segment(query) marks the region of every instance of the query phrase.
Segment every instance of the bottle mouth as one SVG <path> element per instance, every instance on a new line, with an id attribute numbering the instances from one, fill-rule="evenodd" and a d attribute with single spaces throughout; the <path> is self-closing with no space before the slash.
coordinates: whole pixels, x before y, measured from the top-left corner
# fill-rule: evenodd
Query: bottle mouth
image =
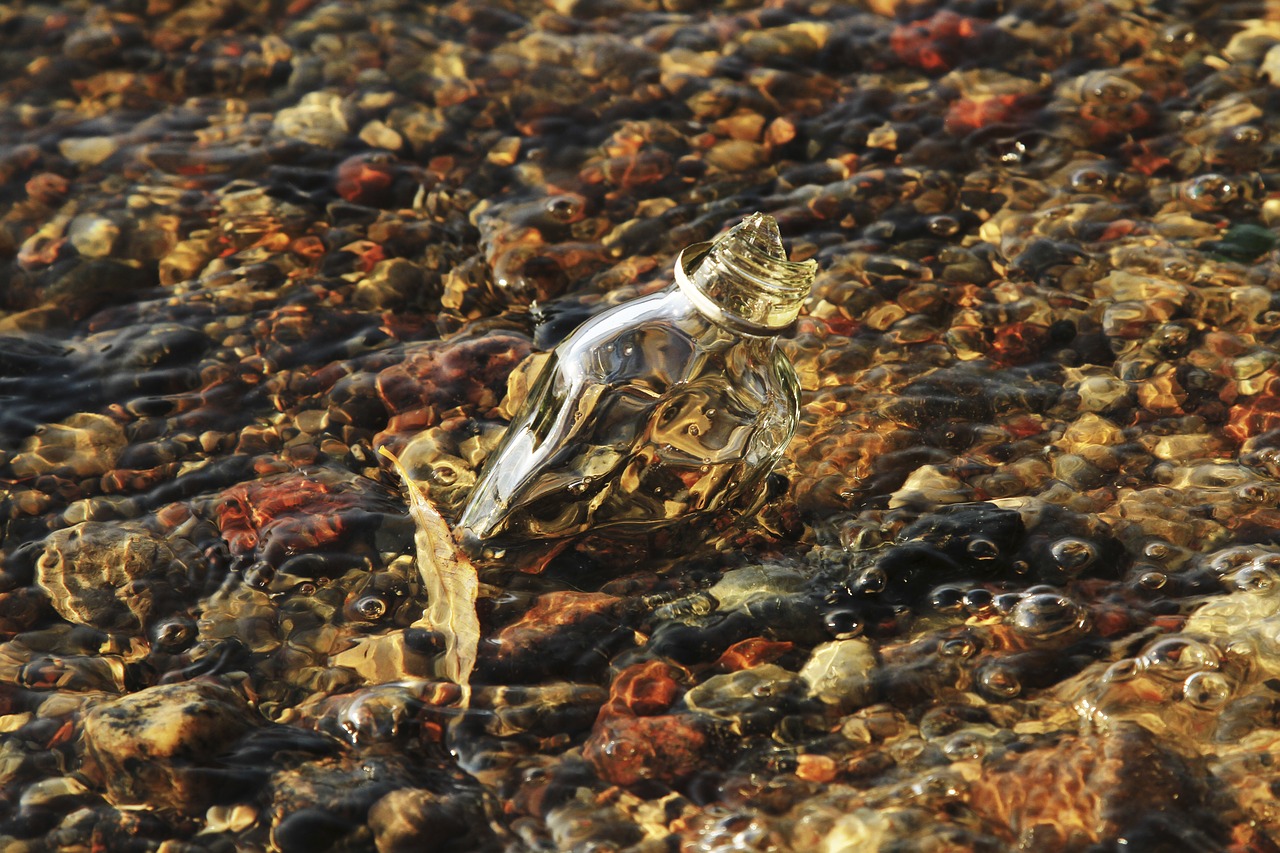
<path id="1" fill-rule="evenodd" d="M 676 259 L 675 278 L 677 284 L 698 310 L 716 322 L 748 332 L 771 334 L 790 326 L 795 320 L 803 301 L 808 295 L 817 270 L 816 261 L 792 262 L 787 257 L 776 220 L 766 214 L 754 213 L 714 241 L 694 244 L 684 249 Z"/>

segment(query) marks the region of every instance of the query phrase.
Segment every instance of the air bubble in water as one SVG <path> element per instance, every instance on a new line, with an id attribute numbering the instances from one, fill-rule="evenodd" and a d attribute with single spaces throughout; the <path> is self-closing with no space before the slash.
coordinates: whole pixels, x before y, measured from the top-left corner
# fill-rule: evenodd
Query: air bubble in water
<path id="1" fill-rule="evenodd" d="M 1013 612 L 1022 601 L 1024 596 L 1018 593 L 1005 593 L 995 596 L 993 602 L 994 608 L 1002 615 L 1007 616 Z"/>
<path id="2" fill-rule="evenodd" d="M 1147 590 L 1157 590 L 1163 588 L 1167 583 L 1168 579 L 1167 575 L 1162 572 L 1156 571 L 1146 571 L 1141 574 L 1138 579 L 1138 585 Z"/>
<path id="3" fill-rule="evenodd" d="M 852 639 L 861 635 L 864 629 L 863 621 L 857 611 L 846 608 L 839 608 L 826 612 L 824 619 L 825 626 L 829 634 L 838 640 Z"/>
<path id="4" fill-rule="evenodd" d="M 1105 170 L 1091 166 L 1078 169 L 1072 173 L 1069 180 L 1073 189 L 1084 192 L 1100 192 L 1106 188 L 1110 180 L 1109 176 Z"/>
<path id="5" fill-rule="evenodd" d="M 964 606 L 972 615 L 981 615 L 992 610 L 994 597 L 990 591 L 977 587 L 966 592 L 963 597 Z"/>
<path id="6" fill-rule="evenodd" d="M 976 560 L 985 561 L 994 559 L 999 556 L 1000 550 L 997 544 L 991 540 L 984 538 L 975 538 L 970 540 L 966 548 L 970 557 Z"/>
<path id="7" fill-rule="evenodd" d="M 965 637 L 955 637 L 944 640 L 939 644 L 938 653 L 944 657 L 965 659 L 972 656 L 977 650 L 973 641 Z"/>
<path id="8" fill-rule="evenodd" d="M 1207 173 L 1191 180 L 1185 188 L 1184 196 L 1193 208 L 1206 211 L 1221 208 L 1233 202 L 1240 194 L 1240 188 L 1238 184 L 1223 175 L 1215 173 Z"/>
<path id="9" fill-rule="evenodd" d="M 943 586 L 935 589 L 930 595 L 930 606 L 938 612 L 949 613 L 958 613 L 964 608 L 964 594 L 962 590 L 952 586 Z"/>
<path id="10" fill-rule="evenodd" d="M 1146 671 L 1163 678 L 1180 680 L 1194 672 L 1219 669 L 1220 657 L 1216 649 L 1206 643 L 1188 637 L 1178 636 L 1171 636 L 1159 640 L 1148 647 L 1139 660 Z"/>
<path id="11" fill-rule="evenodd" d="M 1100 679 L 1103 683 L 1117 683 L 1132 680 L 1142 669 L 1135 660 L 1126 658 L 1114 663 L 1105 670 Z"/>
<path id="12" fill-rule="evenodd" d="M 884 591 L 888 583 L 888 577 L 883 569 L 874 566 L 864 570 L 857 579 L 855 585 L 857 591 L 866 594 L 877 594 Z"/>
<path id="13" fill-rule="evenodd" d="M 1209 561 L 1209 568 L 1220 577 L 1224 577 L 1230 574 L 1235 570 L 1255 560 L 1261 555 L 1261 551 L 1255 546 L 1246 545 L 1227 548 L 1215 554 Z"/>
<path id="14" fill-rule="evenodd" d="M 1086 540 L 1074 537 L 1069 537 L 1056 541 L 1051 548 L 1051 553 L 1055 562 L 1062 571 L 1070 575 L 1077 575 L 1089 567 L 1097 560 L 1098 554 L 1097 549 L 1093 544 Z"/>
<path id="15" fill-rule="evenodd" d="M 1240 570 L 1232 577 L 1231 584 L 1236 590 L 1256 594 L 1267 594 L 1275 589 L 1277 579 L 1275 574 L 1268 568 L 1256 564 L 1251 564 Z"/>
<path id="16" fill-rule="evenodd" d="M 1014 698 L 1022 692 L 1022 686 L 1016 675 L 1007 667 L 997 664 L 992 664 L 983 668 L 978 677 L 978 686 L 981 691 L 995 698 Z"/>
<path id="17" fill-rule="evenodd" d="M 1083 610 L 1075 601 L 1064 595 L 1053 593 L 1041 593 L 1023 597 L 1011 613 L 1010 622 L 1017 631 L 1033 639 L 1046 639 L 1060 635 L 1081 626 L 1083 621 Z"/>
<path id="18" fill-rule="evenodd" d="M 1221 672 L 1203 671 L 1191 674 L 1184 682 L 1182 694 L 1184 699 L 1192 705 L 1203 710 L 1215 710 L 1226 704 L 1232 695 L 1232 684 Z"/>
<path id="19" fill-rule="evenodd" d="M 385 615 L 387 609 L 386 602 L 379 596 L 364 596 L 355 603 L 353 610 L 362 619 L 369 621 L 377 621 Z"/>

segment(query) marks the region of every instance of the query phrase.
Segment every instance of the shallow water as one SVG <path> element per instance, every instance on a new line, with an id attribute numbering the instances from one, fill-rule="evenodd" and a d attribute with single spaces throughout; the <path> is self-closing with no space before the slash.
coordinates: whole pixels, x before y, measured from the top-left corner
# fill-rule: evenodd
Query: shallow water
<path id="1" fill-rule="evenodd" d="M 4 519 L 0 581 L 0 846 L 7 850 L 628 850 L 1275 850 L 1280 843 L 1280 402 L 1280 280 L 1276 273 L 1280 21 L 1264 2 L 777 2 L 766 6 L 613 0 L 455 4 L 122 1 L 10 5 L 0 11 L 0 467 Z M 527 359 L 606 307 L 668 285 L 675 254 L 759 210 L 777 217 L 792 258 L 819 262 L 813 294 L 785 343 L 803 386 L 801 424 L 757 517 L 637 543 L 584 539 L 536 574 L 490 569 L 471 711 L 434 671 L 442 639 L 414 624 L 425 606 L 403 494 L 377 448 L 393 450 L 454 519 L 528 383 Z"/>

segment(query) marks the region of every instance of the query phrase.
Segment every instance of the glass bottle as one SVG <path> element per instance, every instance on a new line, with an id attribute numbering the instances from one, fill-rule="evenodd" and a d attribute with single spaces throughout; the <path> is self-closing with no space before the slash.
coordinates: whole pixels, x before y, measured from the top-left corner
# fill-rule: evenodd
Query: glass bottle
<path id="1" fill-rule="evenodd" d="M 792 324 L 816 274 L 816 262 L 789 262 L 774 218 L 756 212 L 715 241 L 687 247 L 675 261 L 675 283 L 664 290 L 616 306 L 587 321 L 555 348 L 485 468 L 457 524 L 462 542 L 471 553 L 519 567 L 538 566 L 581 533 L 607 531 L 611 537 L 646 532 L 680 521 L 725 510 L 753 511 L 763 499 L 764 479 L 789 443 L 798 421 L 798 383 L 790 360 L 777 345 L 777 333 Z"/>

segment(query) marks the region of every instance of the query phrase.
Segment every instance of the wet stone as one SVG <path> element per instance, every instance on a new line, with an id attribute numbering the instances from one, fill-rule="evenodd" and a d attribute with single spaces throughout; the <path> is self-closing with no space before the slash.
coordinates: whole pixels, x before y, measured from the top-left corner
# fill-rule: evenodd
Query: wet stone
<path id="1" fill-rule="evenodd" d="M 345 139 L 348 129 L 348 121 L 344 113 L 342 98 L 335 93 L 313 92 L 305 95 L 297 105 L 280 111 L 273 122 L 273 133 L 283 139 L 294 139 L 324 147 L 335 147 Z"/>
<path id="2" fill-rule="evenodd" d="M 89 413 L 81 413 L 72 416 L 57 424 L 52 424 L 39 429 L 10 460 L 10 466 L 17 477 L 31 477 L 48 473 L 64 471 L 74 476 L 84 477 L 102 474 L 110 470 L 127 443 L 123 430 L 119 424 L 106 416 Z"/>
<path id="3" fill-rule="evenodd" d="M 869 703 L 874 697 L 874 682 L 877 663 L 873 649 L 869 643 L 860 639 L 847 639 L 823 644 L 815 648 L 811 656 L 798 674 L 808 684 L 812 695 L 826 703 L 846 711 Z"/>
<path id="4" fill-rule="evenodd" d="M 256 725 L 256 716 L 240 694 L 212 682 L 156 686 L 95 707 L 84 716 L 83 729 L 85 760 L 113 803 L 125 806 L 155 803 L 189 813 L 198 813 L 214 801 L 236 793 L 222 789 L 216 768 L 216 758 L 230 743 Z"/>
<path id="5" fill-rule="evenodd" d="M 690 710 L 726 723 L 737 734 L 751 734 L 766 731 L 786 712 L 793 709 L 802 692 L 803 678 L 772 663 L 712 677 L 692 689 L 684 696 L 684 702 Z"/>
<path id="6" fill-rule="evenodd" d="M 492 721 L 485 727 L 490 733 L 506 736 L 526 732 L 545 737 L 589 729 L 607 698 L 606 691 L 591 685 L 552 682 L 546 684 L 530 686 L 515 686 L 496 689 L 482 688 L 477 697 L 477 705 L 493 706 Z"/>
<path id="7" fill-rule="evenodd" d="M 357 763 L 344 755 L 309 762 L 276 773 L 269 782 L 266 794 L 270 803 L 266 816 L 270 822 L 270 837 L 273 845 L 283 851 L 304 851 L 342 843 L 367 845 L 373 840 L 374 828 L 366 822 L 371 809 L 381 800 L 397 791 L 413 787 L 413 773 L 402 759 L 390 756 L 369 758 Z M 457 812 L 470 818 L 473 807 L 462 806 L 465 800 L 458 799 L 437 809 L 419 807 L 419 814 L 406 813 L 403 817 L 409 831 L 422 820 L 437 819 L 446 828 L 462 823 Z M 387 838 L 386 815 L 384 810 L 379 821 Z M 392 802 L 413 803 L 412 799 L 398 797 Z"/>
<path id="8" fill-rule="evenodd" d="M 62 155 L 74 163 L 83 167 L 96 166 L 109 158 L 118 149 L 118 142 L 108 137 L 77 137 L 63 140 L 59 145 L 59 150 Z"/>
<path id="9" fill-rule="evenodd" d="M 998 762 L 994 773 L 975 784 L 970 801 L 977 812 L 991 816 L 1020 815 L 1009 823 L 1020 843 L 1030 843 L 1047 850 L 1064 850 L 1098 837 L 1126 836 L 1145 839 L 1151 844 L 1215 845 L 1226 831 L 1214 810 L 1212 795 L 1187 773 L 1183 758 L 1152 743 L 1151 735 L 1136 725 L 1100 737 L 1095 748 L 1080 749 L 1081 743 L 1069 741 Z M 1144 785 L 1129 780 L 1137 771 L 1126 759 L 1142 755 Z M 1166 804 L 1176 800 L 1180 804 L 1177 815 L 1169 813 Z M 1033 783 L 1035 775 L 1043 778 L 1033 784 L 1008 785 L 1014 778 Z M 1020 769 L 1035 766 L 1031 780 Z"/>
<path id="10" fill-rule="evenodd" d="M 619 620 L 621 600 L 608 594 L 561 591 L 539 596 L 531 608 L 517 620 L 498 631 L 482 655 L 481 663 L 509 680 L 520 681 L 529 676 L 562 673 L 581 677 L 591 671 L 612 654 L 634 643 L 635 638 Z"/>
<path id="11" fill-rule="evenodd" d="M 202 584 L 208 569 L 198 550 L 185 540 L 160 536 L 136 524 L 88 521 L 50 534 L 45 541 L 44 550 L 36 562 L 36 582 L 47 593 L 54 609 L 68 621 L 110 631 L 130 631 L 150 625 Z"/>
<path id="12" fill-rule="evenodd" d="M 370 536 L 389 523 L 388 516 L 399 516 L 399 509 L 384 488 L 370 479 L 335 469 L 320 469 L 302 472 L 283 472 L 231 487 L 217 500 L 213 510 L 223 537 L 234 555 L 256 555 L 276 565 L 290 556 L 317 547 L 330 547 L 361 535 Z"/>
<path id="13" fill-rule="evenodd" d="M 668 713 L 684 691 L 689 674 L 674 666 L 654 660 L 629 666 L 612 682 L 609 699 L 601 709 L 583 748 L 583 756 L 599 777 L 613 784 L 632 785 L 645 780 L 656 780 L 667 783 L 690 776 L 697 770 L 708 743 L 706 727 L 688 714 Z"/>
<path id="14" fill-rule="evenodd" d="M 485 842 L 487 834 L 479 817 L 479 802 L 468 802 L 461 797 L 442 797 L 425 790 L 404 788 L 387 794 L 370 808 L 369 819 L 378 853 L 413 853 L 417 851 L 445 851 L 469 844 L 477 846 Z"/>

